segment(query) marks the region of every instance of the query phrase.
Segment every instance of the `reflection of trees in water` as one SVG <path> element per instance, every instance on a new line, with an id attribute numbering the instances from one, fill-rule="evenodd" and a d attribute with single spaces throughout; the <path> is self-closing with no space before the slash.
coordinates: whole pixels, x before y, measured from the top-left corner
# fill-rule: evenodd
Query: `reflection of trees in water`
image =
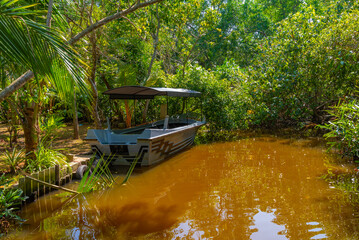
<path id="1" fill-rule="evenodd" d="M 325 169 L 323 162 L 324 155 L 321 150 L 292 144 L 286 140 L 269 138 L 256 140 L 243 140 L 239 142 L 198 146 L 187 152 L 178 155 L 172 159 L 133 177 L 127 185 L 107 192 L 99 198 L 96 192 L 93 197 L 79 198 L 41 222 L 41 230 L 55 237 L 92 238 L 110 239 L 123 237 L 130 238 L 145 234 L 150 239 L 171 239 L 180 236 L 187 239 L 198 238 L 239 239 L 250 239 L 252 233 L 256 231 L 254 217 L 259 212 L 272 213 L 275 217 L 273 223 L 286 227 L 280 234 L 292 239 L 309 239 L 320 234 L 332 238 L 357 238 L 358 233 L 357 228 L 358 224 L 357 209 L 345 203 L 343 195 L 328 188 L 328 184 L 317 178 Z"/>
<path id="2" fill-rule="evenodd" d="M 204 232 L 203 237 L 220 236 L 229 236 L 233 233 L 239 239 L 248 239 L 254 230 L 248 227 L 253 225 L 253 217 L 258 211 L 269 212 L 276 210 L 274 223 L 285 226 L 286 230 L 280 234 L 292 239 L 308 239 L 319 234 L 325 234 L 329 237 L 344 236 L 354 234 L 355 224 L 348 223 L 349 216 L 342 211 L 345 205 L 342 201 L 336 202 L 329 201 L 333 195 L 332 190 L 328 189 L 327 184 L 316 178 L 324 171 L 323 160 L 323 155 L 320 150 L 311 148 L 302 148 L 278 141 L 273 141 L 272 143 L 248 140 L 235 144 L 212 145 L 215 161 L 207 162 L 206 168 L 199 170 L 207 173 L 203 175 L 212 176 L 222 174 L 217 186 L 213 186 L 191 203 L 192 210 L 185 215 L 182 219 L 192 219 L 191 228 L 188 232 L 190 237 L 196 231 Z M 338 229 L 348 228 L 345 234 Z M 337 216 L 337 220 L 326 215 Z"/>

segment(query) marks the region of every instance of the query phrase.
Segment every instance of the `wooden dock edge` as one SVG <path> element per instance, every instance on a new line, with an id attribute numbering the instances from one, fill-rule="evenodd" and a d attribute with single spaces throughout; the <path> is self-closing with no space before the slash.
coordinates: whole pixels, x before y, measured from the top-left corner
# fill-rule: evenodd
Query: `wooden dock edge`
<path id="1" fill-rule="evenodd" d="M 90 160 L 92 156 L 90 155 L 83 156 L 67 155 L 68 160 L 70 161 L 67 165 L 60 167 L 59 165 L 37 172 L 19 178 L 18 184 L 14 184 L 11 188 L 22 189 L 23 193 L 23 196 L 27 196 L 28 198 L 27 202 L 31 202 L 39 197 L 52 191 L 56 189 L 54 186 L 58 186 L 57 189 L 60 189 L 62 185 L 71 182 L 79 166 L 83 165 L 87 165 Z"/>

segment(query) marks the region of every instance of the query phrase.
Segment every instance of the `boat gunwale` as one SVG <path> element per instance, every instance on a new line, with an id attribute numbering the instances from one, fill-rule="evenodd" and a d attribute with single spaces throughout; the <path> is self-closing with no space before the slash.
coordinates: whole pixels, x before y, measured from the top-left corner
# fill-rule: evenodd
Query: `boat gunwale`
<path id="1" fill-rule="evenodd" d="M 154 140 L 161 137 L 169 135 L 174 133 L 178 133 L 185 130 L 196 127 L 199 127 L 205 124 L 205 123 L 200 121 L 196 121 L 196 122 L 186 126 L 179 127 L 177 128 L 181 128 L 183 129 L 179 129 L 174 131 L 169 132 L 156 136 L 148 138 L 139 138 L 136 140 Z M 175 127 L 174 129 L 176 129 Z M 159 128 L 158 130 L 160 130 Z"/>
<path id="2" fill-rule="evenodd" d="M 119 143 L 114 142 L 108 143 L 102 143 L 97 139 L 84 139 L 87 141 L 99 142 L 102 145 L 135 145 L 139 142 L 138 141 L 144 142 L 142 141 L 150 141 L 155 140 L 159 138 L 184 131 L 189 129 L 203 126 L 206 123 L 201 121 L 197 121 L 193 123 L 188 125 L 179 127 L 177 128 L 171 129 L 172 131 L 161 134 L 153 137 L 147 138 L 137 138 L 137 142 L 121 142 L 121 144 Z M 151 130 L 160 130 L 161 132 L 161 129 L 148 129 Z M 107 131 L 107 129 L 100 129 L 98 130 L 103 130 Z M 123 135 L 121 134 L 115 134 L 118 135 Z M 137 134 L 133 134 L 133 135 L 137 135 Z M 138 134 L 138 135 L 142 135 L 140 134 Z M 130 134 L 125 134 L 128 135 Z"/>

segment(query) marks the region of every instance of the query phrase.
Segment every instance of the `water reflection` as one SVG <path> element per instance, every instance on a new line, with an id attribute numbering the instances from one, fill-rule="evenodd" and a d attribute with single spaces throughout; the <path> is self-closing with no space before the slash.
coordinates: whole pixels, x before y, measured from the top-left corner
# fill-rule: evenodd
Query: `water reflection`
<path id="1" fill-rule="evenodd" d="M 41 239 L 45 238 L 86 239 L 329 239 L 358 238 L 358 209 L 345 201 L 345 197 L 340 191 L 330 188 L 328 184 L 318 177 L 327 170 L 323 159 L 328 158 L 319 147 L 311 147 L 310 141 L 269 137 L 243 140 L 236 142 L 198 146 L 138 175 L 132 177 L 129 184 L 106 192 L 78 197 L 64 207 L 60 207 L 68 197 L 59 197 L 45 198 L 47 204 L 34 203 L 24 211 L 24 217 L 31 218 L 23 232 Z"/>
<path id="2" fill-rule="evenodd" d="M 250 230 L 251 229 L 256 231 L 251 235 L 251 239 L 255 240 L 256 239 L 274 239 L 278 240 L 283 239 L 288 239 L 284 236 L 285 232 L 285 226 L 278 225 L 274 223 L 275 217 L 275 210 L 271 210 L 268 212 L 263 212 L 259 210 L 258 209 L 258 213 L 253 217 L 254 221 L 254 226 L 250 226 Z"/>

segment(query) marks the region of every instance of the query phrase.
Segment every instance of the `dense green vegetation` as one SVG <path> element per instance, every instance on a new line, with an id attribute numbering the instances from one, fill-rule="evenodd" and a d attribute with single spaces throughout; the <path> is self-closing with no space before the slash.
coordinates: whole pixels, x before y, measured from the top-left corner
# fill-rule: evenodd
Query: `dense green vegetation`
<path id="1" fill-rule="evenodd" d="M 320 125 L 326 130 L 332 146 L 339 148 L 345 154 L 353 158 L 358 158 L 357 128 L 358 116 L 357 94 L 359 70 L 359 4 L 353 0 L 284 0 L 278 1 L 196 0 L 98 1 L 60 1 L 56 2 L 3 0 L 0 5 L 0 121 L 6 125 L 9 135 L 4 141 L 7 149 L 5 158 L 11 173 L 15 172 L 25 158 L 24 166 L 29 172 L 58 163 L 61 157 L 51 148 L 52 129 L 63 127 L 59 119 L 73 124 L 74 138 L 79 138 L 78 121 L 89 122 L 96 128 L 106 127 L 106 116 L 111 116 L 118 126 L 130 126 L 137 118 L 137 123 L 151 121 L 158 116 L 153 109 L 159 108 L 164 99 L 150 101 L 116 101 L 111 104 L 102 92 L 108 89 L 126 85 L 133 85 L 187 88 L 203 92 L 203 112 L 208 123 L 207 127 L 210 132 L 244 129 L 293 127 L 299 129 Z M 189 109 L 200 114 L 201 103 L 194 101 L 189 104 Z M 25 146 L 17 146 L 18 133 L 24 131 Z M 172 101 L 169 108 L 176 112 L 182 113 L 177 101 Z"/>

